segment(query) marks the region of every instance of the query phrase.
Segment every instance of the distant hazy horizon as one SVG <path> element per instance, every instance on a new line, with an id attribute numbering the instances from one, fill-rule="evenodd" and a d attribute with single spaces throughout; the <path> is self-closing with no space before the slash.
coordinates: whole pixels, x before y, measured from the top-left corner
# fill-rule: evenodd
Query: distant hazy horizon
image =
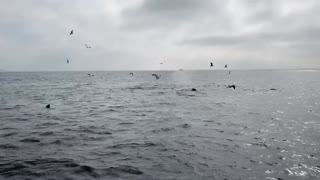
<path id="1" fill-rule="evenodd" d="M 320 68 L 309 68 L 285 69 L 233 69 L 229 68 L 231 69 L 171 69 L 173 70 L 167 69 L 169 70 L 163 69 L 157 69 L 133 70 L 135 69 L 129 70 L 53 70 L 35 71 L 30 70 L 28 71 L 9 71 L 0 69 L 0 72 L 110 72 L 146 72 L 151 71 L 149 72 L 160 71 L 181 71 L 179 70 L 186 71 L 230 71 L 262 71 L 269 70 L 271 71 L 276 70 L 274 71 L 281 70 L 287 71 L 285 70 L 305 70 L 316 71 L 320 71 Z"/>

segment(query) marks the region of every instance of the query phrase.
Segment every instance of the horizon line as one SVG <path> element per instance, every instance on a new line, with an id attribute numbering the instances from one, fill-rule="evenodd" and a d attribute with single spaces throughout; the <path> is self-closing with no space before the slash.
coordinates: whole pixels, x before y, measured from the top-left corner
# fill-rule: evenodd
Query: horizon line
<path id="1" fill-rule="evenodd" d="M 260 68 L 244 69 L 240 68 L 236 68 L 234 69 L 177 69 L 173 70 L 155 69 L 137 70 L 29 70 L 24 71 L 18 70 L 0 70 L 0 74 L 2 72 L 109 72 L 124 72 L 131 71 L 135 72 L 140 71 L 226 71 L 230 70 L 241 71 L 246 71 L 265 70 L 320 70 L 320 68 L 276 68 L 273 69 L 269 68 L 264 68 L 266 69 Z"/>

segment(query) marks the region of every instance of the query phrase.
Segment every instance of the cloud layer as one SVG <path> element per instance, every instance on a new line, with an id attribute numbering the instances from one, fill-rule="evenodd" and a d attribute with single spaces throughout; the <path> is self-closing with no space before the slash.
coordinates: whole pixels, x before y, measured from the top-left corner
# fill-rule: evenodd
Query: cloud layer
<path id="1" fill-rule="evenodd" d="M 56 1 L 44 0 L 40 1 L 32 0 L 19 1 L 14 0 L 0 2 L 0 16 L 5 18 L 0 18 L 0 69 L 12 71 L 109 70 L 151 70 L 160 69 L 165 70 L 188 69 L 208 69 L 209 61 L 214 61 L 217 66 L 222 68 L 227 63 L 232 68 L 320 68 L 319 56 L 320 24 L 317 20 L 320 15 L 320 2 L 316 0 L 308 0 L 304 1 L 296 0 L 201 0 L 133 0 L 129 1 L 107 0 L 96 0 L 92 1 L 80 0 Z M 72 28 L 75 32 L 73 36 L 68 35 Z M 85 48 L 84 44 L 88 44 L 93 47 L 89 49 Z M 71 63 L 66 65 L 66 59 L 70 59 Z M 167 62 L 161 65 L 162 60 Z"/>

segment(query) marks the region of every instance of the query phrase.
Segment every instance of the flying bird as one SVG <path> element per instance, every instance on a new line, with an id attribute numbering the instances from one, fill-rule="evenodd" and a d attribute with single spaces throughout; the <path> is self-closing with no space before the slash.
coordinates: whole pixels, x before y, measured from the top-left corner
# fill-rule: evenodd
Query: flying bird
<path id="1" fill-rule="evenodd" d="M 86 44 L 84 44 L 86 48 L 91 48 L 91 46 L 89 46 Z"/>
<path id="2" fill-rule="evenodd" d="M 70 35 L 74 34 L 73 33 L 73 30 L 71 30 Z"/>
<path id="3" fill-rule="evenodd" d="M 226 68 L 227 68 L 227 64 L 223 67 Z"/>
<path id="4" fill-rule="evenodd" d="M 210 63 L 210 67 L 213 67 L 214 65 L 211 61 Z"/>
<path id="5" fill-rule="evenodd" d="M 50 104 L 49 104 L 45 106 L 47 109 L 50 109 Z"/>
<path id="6" fill-rule="evenodd" d="M 234 85 L 229 85 L 225 88 L 233 88 L 235 91 L 236 87 L 235 85 Z"/>
<path id="7" fill-rule="evenodd" d="M 152 74 L 152 77 L 153 75 L 156 79 L 157 80 L 161 77 L 156 74 Z"/>
<path id="8" fill-rule="evenodd" d="M 68 65 L 70 61 L 67 59 L 67 63 Z"/>

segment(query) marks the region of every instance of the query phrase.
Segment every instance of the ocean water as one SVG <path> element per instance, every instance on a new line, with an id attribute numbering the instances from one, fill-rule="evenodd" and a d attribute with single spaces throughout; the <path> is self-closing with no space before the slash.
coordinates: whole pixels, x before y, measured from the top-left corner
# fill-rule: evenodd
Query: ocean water
<path id="1" fill-rule="evenodd" d="M 239 71 L 233 70 L 230 75 L 225 71 L 139 71 L 132 76 L 127 72 L 76 72 L 0 73 L 0 179 L 108 179 L 183 180 L 206 179 L 229 180 L 266 179 L 273 180 L 320 179 L 320 71 L 277 70 Z M 161 75 L 160 80 L 155 80 L 153 73 Z M 232 84 L 236 85 L 236 90 L 225 87 Z M 52 104 L 50 109 L 44 108 L 48 104 Z M 95 74 L 89 78 L 88 73 Z M 194 87 L 198 91 L 190 91 Z"/>

